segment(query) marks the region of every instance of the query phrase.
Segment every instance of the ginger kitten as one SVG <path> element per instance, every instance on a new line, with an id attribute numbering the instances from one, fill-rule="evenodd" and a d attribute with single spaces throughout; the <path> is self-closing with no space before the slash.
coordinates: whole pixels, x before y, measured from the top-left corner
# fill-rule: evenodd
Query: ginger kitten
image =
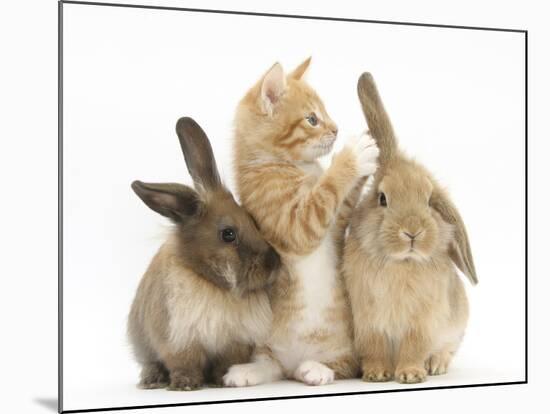
<path id="1" fill-rule="evenodd" d="M 231 386 L 253 385 L 291 377 L 310 385 L 328 384 L 337 378 L 349 378 L 358 375 L 358 364 L 352 350 L 351 314 L 343 283 L 338 269 L 345 229 L 351 212 L 356 203 L 367 175 L 375 173 L 378 150 L 373 140 L 367 135 L 352 138 L 341 152 L 335 155 L 329 168 L 324 172 L 316 159 L 330 152 L 337 136 L 337 128 L 317 94 L 302 78 L 310 63 L 309 58 L 287 76 L 279 63 L 275 64 L 248 92 L 238 105 L 235 122 L 235 163 L 238 192 L 243 205 L 255 219 L 263 236 L 271 243 L 282 257 L 286 275 L 279 277 L 272 291 L 273 323 L 270 336 L 264 346 L 257 349 L 251 363 L 232 366 L 224 378 L 224 384 Z"/>

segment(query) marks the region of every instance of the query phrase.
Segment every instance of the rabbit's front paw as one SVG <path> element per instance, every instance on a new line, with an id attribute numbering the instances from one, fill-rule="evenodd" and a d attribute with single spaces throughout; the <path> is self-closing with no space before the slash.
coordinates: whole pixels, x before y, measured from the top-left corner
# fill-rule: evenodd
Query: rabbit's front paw
<path id="1" fill-rule="evenodd" d="M 360 177 L 371 175 L 375 173 L 377 169 L 377 159 L 379 154 L 379 150 L 374 139 L 370 135 L 367 131 L 358 136 L 353 136 L 348 139 L 346 146 L 354 154 L 358 173 Z"/>
<path id="2" fill-rule="evenodd" d="M 410 367 L 397 369 L 395 375 L 396 381 L 402 383 L 406 383 L 410 384 L 424 382 L 427 376 L 427 371 L 422 367 L 418 367 L 412 366 Z"/>
<path id="3" fill-rule="evenodd" d="M 177 371 L 170 374 L 170 385 L 168 386 L 168 390 L 175 391 L 191 391 L 196 390 L 202 388 L 203 384 L 203 378 L 197 375 L 193 375 L 182 371 Z"/>
<path id="4" fill-rule="evenodd" d="M 256 363 L 243 364 L 233 365 L 223 377 L 223 382 L 225 386 L 232 387 L 240 387 L 257 385 L 263 382 L 263 376 L 262 367 Z"/>
<path id="5" fill-rule="evenodd" d="M 448 367 L 452 357 L 451 353 L 445 352 L 440 352 L 434 354 L 430 356 L 426 362 L 426 368 L 430 376 L 431 375 L 441 375 L 447 373 Z"/>
<path id="6" fill-rule="evenodd" d="M 169 378 L 168 371 L 160 364 L 153 364 L 147 365 L 142 368 L 140 384 L 139 382 L 138 386 L 139 388 L 146 389 L 151 389 L 166 388 L 169 383 Z"/>
<path id="7" fill-rule="evenodd" d="M 331 383 L 334 381 L 334 371 L 323 364 L 315 361 L 303 361 L 295 371 L 295 378 L 300 381 L 308 385 L 323 385 Z"/>
<path id="8" fill-rule="evenodd" d="M 393 377 L 392 369 L 388 366 L 384 366 L 384 364 L 380 363 L 370 363 L 368 364 L 363 364 L 363 371 L 362 380 L 368 382 L 385 382 L 390 381 Z"/>

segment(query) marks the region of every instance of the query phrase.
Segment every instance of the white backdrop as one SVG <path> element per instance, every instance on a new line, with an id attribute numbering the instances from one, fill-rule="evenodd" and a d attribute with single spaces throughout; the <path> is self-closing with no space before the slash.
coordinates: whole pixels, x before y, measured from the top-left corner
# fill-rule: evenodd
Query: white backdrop
<path id="1" fill-rule="evenodd" d="M 404 149 L 426 164 L 450 190 L 468 228 L 481 285 L 468 291 L 471 302 L 471 322 L 462 347 L 448 376 L 430 379 L 423 386 L 511 381 L 524 379 L 524 137 L 523 35 L 510 33 L 297 20 L 65 5 L 64 84 L 64 196 L 64 351 L 65 409 L 316 393 L 324 393 L 406 387 L 395 383 L 375 384 L 347 381 L 317 389 L 290 382 L 243 389 L 218 389 L 187 393 L 137 390 L 138 366 L 133 362 L 125 336 L 125 320 L 139 279 L 162 239 L 167 222 L 146 207 L 130 190 L 131 180 L 190 182 L 174 131 L 175 120 L 182 115 L 194 116 L 210 136 L 222 175 L 231 188 L 231 122 L 236 102 L 276 59 L 288 70 L 313 54 L 309 81 L 318 91 L 340 130 L 340 140 L 366 127 L 354 92 L 358 75 L 367 69 L 374 75 Z"/>

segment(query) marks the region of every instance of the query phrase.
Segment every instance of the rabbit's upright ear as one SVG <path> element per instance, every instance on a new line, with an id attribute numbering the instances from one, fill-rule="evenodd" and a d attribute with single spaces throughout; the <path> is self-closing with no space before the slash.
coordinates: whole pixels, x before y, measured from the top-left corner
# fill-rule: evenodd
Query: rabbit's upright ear
<path id="1" fill-rule="evenodd" d="M 358 95 L 371 135 L 376 141 L 380 151 L 378 158 L 381 166 L 395 156 L 398 150 L 397 140 L 390 120 L 378 91 L 377 87 L 371 74 L 366 72 L 359 77 L 357 88 Z"/>
<path id="2" fill-rule="evenodd" d="M 199 215 L 202 207 L 202 202 L 197 192 L 191 188 L 180 184 L 166 183 L 156 184 L 158 183 L 144 183 L 140 181 L 134 181 L 131 186 L 134 191 L 148 207 L 162 215 L 171 219 L 175 222 L 180 223 L 193 216 Z"/>
<path id="3" fill-rule="evenodd" d="M 477 285 L 478 281 L 469 241 L 465 226 L 461 217 L 456 208 L 443 191 L 438 189 L 433 192 L 430 203 L 433 208 L 437 211 L 446 222 L 454 226 L 454 238 L 449 248 L 449 253 L 451 258 L 455 264 L 468 278 L 473 285 Z"/>
<path id="4" fill-rule="evenodd" d="M 197 189 L 207 191 L 216 189 L 222 186 L 213 152 L 209 139 L 201 127 L 190 117 L 183 117 L 178 120 L 176 126 L 176 130 L 186 163 L 189 172 L 195 184 Z"/>

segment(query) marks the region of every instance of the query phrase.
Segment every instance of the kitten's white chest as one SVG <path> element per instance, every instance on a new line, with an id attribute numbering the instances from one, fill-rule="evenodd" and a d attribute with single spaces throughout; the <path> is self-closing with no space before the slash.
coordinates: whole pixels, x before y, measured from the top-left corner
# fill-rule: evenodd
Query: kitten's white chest
<path id="1" fill-rule="evenodd" d="M 330 306 L 333 300 L 334 285 L 337 278 L 337 254 L 332 231 L 328 229 L 324 238 L 316 249 L 308 255 L 296 259 L 293 268 L 295 275 L 300 281 L 301 292 L 300 296 L 304 306 L 304 310 L 302 318 L 304 324 L 303 329 L 314 329 L 323 325 L 322 316 L 322 310 Z M 313 177 L 317 177 L 322 173 L 322 169 L 318 163 L 305 163 L 300 167 Z"/>
<path id="2" fill-rule="evenodd" d="M 316 360 L 330 359 L 330 352 L 323 343 L 313 343 L 305 338 L 320 331 L 332 334 L 337 327 L 326 323 L 328 310 L 334 302 L 334 291 L 337 280 L 337 259 L 335 245 L 329 233 L 325 238 L 317 249 L 307 256 L 300 258 L 293 263 L 292 270 L 293 276 L 299 280 L 299 290 L 296 294 L 296 302 L 300 311 L 293 315 L 293 320 L 288 324 L 289 334 L 275 343 L 271 344 L 279 360 L 287 372 L 293 372 L 301 362 L 311 359 Z"/>
<path id="3" fill-rule="evenodd" d="M 303 320 L 307 325 L 303 328 L 315 328 L 315 325 L 323 323 L 321 317 L 322 310 L 332 303 L 332 296 L 337 276 L 337 261 L 336 250 L 333 239 L 329 231 L 317 249 L 307 256 L 301 258 L 296 261 L 294 267 L 295 272 L 300 281 L 301 296 L 304 306 Z"/>

